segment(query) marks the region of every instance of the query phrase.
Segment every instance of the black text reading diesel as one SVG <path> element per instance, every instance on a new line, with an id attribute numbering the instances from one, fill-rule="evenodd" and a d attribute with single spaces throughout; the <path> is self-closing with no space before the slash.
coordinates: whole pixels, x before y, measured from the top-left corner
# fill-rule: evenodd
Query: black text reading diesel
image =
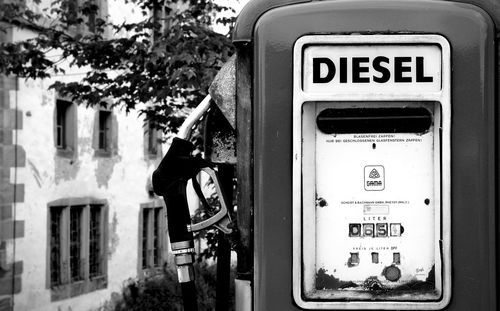
<path id="1" fill-rule="evenodd" d="M 433 77 L 424 75 L 424 57 L 419 56 L 415 57 L 409 57 L 405 56 L 389 58 L 384 56 L 378 56 L 371 59 L 368 57 L 354 57 L 350 58 L 344 57 L 339 57 L 337 67 L 332 59 L 324 57 L 313 58 L 313 83 L 328 83 L 333 80 L 337 72 L 339 76 L 338 83 L 368 83 L 372 82 L 381 83 L 385 83 L 391 80 L 391 75 L 395 83 L 426 83 L 433 82 Z M 348 67 L 350 67 L 351 77 L 350 82 L 348 79 Z M 373 68 L 373 75 L 370 77 L 370 67 Z M 321 69 L 325 67 L 326 65 L 326 71 Z"/>

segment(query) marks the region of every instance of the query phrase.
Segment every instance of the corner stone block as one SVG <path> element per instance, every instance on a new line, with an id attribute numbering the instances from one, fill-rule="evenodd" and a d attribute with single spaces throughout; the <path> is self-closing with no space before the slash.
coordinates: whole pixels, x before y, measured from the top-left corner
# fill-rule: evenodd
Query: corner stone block
<path id="1" fill-rule="evenodd" d="M 0 77 L 0 90 L 16 90 L 16 77 L 9 77 L 2 75 Z"/>
<path id="2" fill-rule="evenodd" d="M 18 220 L 14 221 L 10 220 L 5 220 L 0 222 L 0 240 L 6 240 L 11 239 L 20 238 L 24 237 L 24 220 Z"/>
<path id="3" fill-rule="evenodd" d="M 22 111 L 11 109 L 0 109 L 0 127 L 6 129 L 22 129 L 23 117 Z"/>
<path id="4" fill-rule="evenodd" d="M 24 202 L 25 189 L 24 184 L 15 184 L 17 185 L 9 184 L 4 184 L 0 186 L 0 204 L 3 205 L 9 203 L 19 203 Z"/>
<path id="5" fill-rule="evenodd" d="M 9 109 L 10 107 L 10 95 L 8 90 L 4 90 L 0 88 L 0 109 Z"/>
<path id="6" fill-rule="evenodd" d="M 10 311 L 12 310 L 11 301 L 11 297 L 4 297 L 6 298 L 0 297 L 0 311 Z"/>
<path id="7" fill-rule="evenodd" d="M 21 282 L 21 277 L 18 276 L 13 279 L 12 278 L 8 278 L 0 279 L 0 295 L 8 295 L 13 293 L 16 294 L 21 292 L 22 285 Z"/>
<path id="8" fill-rule="evenodd" d="M 23 272 L 24 267 L 23 262 L 24 261 L 17 261 L 11 265 L 11 267 L 10 271 L 13 275 L 18 276 L 20 276 Z"/>
<path id="9" fill-rule="evenodd" d="M 20 276 L 23 272 L 23 261 L 16 261 L 18 262 L 1 267 L 0 268 L 0 279 L 4 279 L 8 278 L 12 279 L 12 276 Z"/>
<path id="10" fill-rule="evenodd" d="M 26 156 L 24 148 L 18 145 L 0 145 L 0 166 L 7 167 L 24 167 L 26 162 Z M 16 162 L 16 155 L 18 160 Z M 17 150 L 17 156 L 16 154 Z"/>
<path id="11" fill-rule="evenodd" d="M 6 184 L 10 183 L 11 169 L 8 167 L 6 167 L 0 166 L 0 185 Z"/>
<path id="12" fill-rule="evenodd" d="M 11 145 L 13 142 L 13 135 L 12 130 L 8 129 L 0 129 L 0 144 L 9 145 Z"/>
<path id="13" fill-rule="evenodd" d="M 0 221 L 7 220 L 12 218 L 12 204 L 0 204 Z"/>

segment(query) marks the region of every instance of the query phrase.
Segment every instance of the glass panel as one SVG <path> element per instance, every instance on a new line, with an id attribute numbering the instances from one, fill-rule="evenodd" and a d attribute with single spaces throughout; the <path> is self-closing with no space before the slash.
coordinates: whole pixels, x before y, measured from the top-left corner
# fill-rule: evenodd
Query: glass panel
<path id="1" fill-rule="evenodd" d="M 144 269 L 148 267 L 148 262 L 147 257 L 148 251 L 147 253 L 148 247 L 147 239 L 148 235 L 148 229 L 149 209 L 143 209 L 143 213 L 142 234 L 142 266 Z"/>
<path id="2" fill-rule="evenodd" d="M 82 279 L 81 262 L 81 229 L 82 207 L 71 207 L 70 212 L 70 271 L 71 281 L 77 281 Z"/>
<path id="3" fill-rule="evenodd" d="M 436 281 L 436 269 L 440 264 L 439 253 L 436 253 L 439 230 L 436 220 L 440 206 L 435 189 L 436 179 L 439 185 L 439 143 L 440 104 L 433 102 L 312 102 L 303 104 L 302 170 L 303 176 L 303 212 L 304 226 L 312 229 L 303 231 L 305 295 L 308 299 L 427 301 L 439 298 L 439 285 Z M 413 162 L 406 161 L 410 156 Z"/>
<path id="4" fill-rule="evenodd" d="M 61 225 L 62 207 L 51 207 L 50 210 L 50 280 L 51 286 L 55 286 L 61 284 Z"/>
<path id="5" fill-rule="evenodd" d="M 157 148 L 156 150 L 157 143 L 156 130 L 153 124 L 151 123 L 149 123 L 147 135 L 148 135 L 148 152 L 151 154 L 156 154 L 157 152 Z"/>
<path id="6" fill-rule="evenodd" d="M 109 134 L 109 120 L 111 113 L 108 111 L 99 111 L 99 145 L 98 143 L 99 148 L 104 150 L 108 148 Z"/>
<path id="7" fill-rule="evenodd" d="M 153 242 L 153 263 L 156 268 L 160 265 L 160 257 L 161 253 L 160 238 L 159 236 L 160 232 L 160 213 L 161 209 L 159 208 L 155 208 L 154 211 L 154 215 Z"/>
<path id="8" fill-rule="evenodd" d="M 58 100 L 56 103 L 56 146 L 59 148 L 65 148 L 66 146 L 65 138 L 66 122 L 66 112 L 68 107 L 68 103 Z"/>
<path id="9" fill-rule="evenodd" d="M 101 215 L 101 206 L 95 205 L 90 206 L 90 213 L 89 236 L 89 276 L 93 277 L 97 276 L 101 274 L 100 267 L 100 259 L 99 261 L 101 251 L 100 247 L 101 231 L 100 233 Z"/>

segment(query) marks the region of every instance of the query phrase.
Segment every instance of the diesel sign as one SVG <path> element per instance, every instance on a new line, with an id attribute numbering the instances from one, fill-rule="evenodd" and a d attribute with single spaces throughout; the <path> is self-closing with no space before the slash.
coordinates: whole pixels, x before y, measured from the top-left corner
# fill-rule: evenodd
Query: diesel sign
<path id="1" fill-rule="evenodd" d="M 334 93 L 399 94 L 430 92 L 436 92 L 441 90 L 441 52 L 439 47 L 435 45 L 324 45 L 320 46 L 310 46 L 304 49 L 303 78 L 303 91 L 310 93 Z"/>

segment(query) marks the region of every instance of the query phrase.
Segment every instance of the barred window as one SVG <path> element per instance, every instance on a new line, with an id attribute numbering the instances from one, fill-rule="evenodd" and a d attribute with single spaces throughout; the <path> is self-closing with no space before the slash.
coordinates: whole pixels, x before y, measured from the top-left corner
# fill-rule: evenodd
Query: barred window
<path id="1" fill-rule="evenodd" d="M 155 201 L 150 203 L 141 204 L 140 221 L 140 241 L 139 245 L 140 267 L 139 275 L 148 276 L 160 272 L 165 262 L 164 255 L 166 248 L 166 236 L 165 238 L 166 231 L 165 212 L 162 203 L 159 201 Z"/>
<path id="2" fill-rule="evenodd" d="M 64 299 L 107 287 L 107 278 L 106 274 L 107 268 L 105 257 L 105 249 L 107 234 L 106 222 L 107 224 L 107 207 L 105 201 L 89 198 L 71 198 L 58 200 L 48 204 L 49 210 L 49 239 L 48 243 L 49 257 L 48 269 L 49 269 L 47 285 L 51 290 L 52 301 Z M 90 284 L 81 286 L 86 283 Z"/>

